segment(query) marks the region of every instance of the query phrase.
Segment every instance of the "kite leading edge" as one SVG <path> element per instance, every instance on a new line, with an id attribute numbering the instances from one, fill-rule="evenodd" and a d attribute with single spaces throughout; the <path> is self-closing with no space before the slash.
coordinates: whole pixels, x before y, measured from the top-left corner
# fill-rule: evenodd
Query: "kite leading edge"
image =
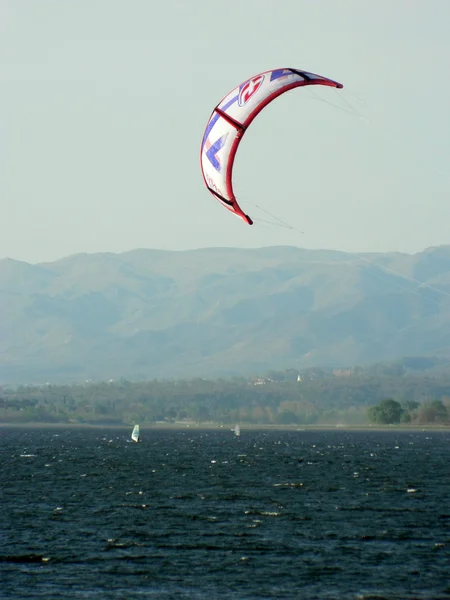
<path id="1" fill-rule="evenodd" d="M 251 122 L 263 108 L 280 95 L 296 87 L 312 85 L 321 85 L 337 88 L 343 88 L 342 84 L 322 76 L 292 68 L 283 68 L 263 72 L 252 77 L 231 91 L 213 110 L 206 127 L 201 146 L 201 168 L 206 187 L 226 208 L 249 224 L 253 224 L 252 219 L 242 211 L 233 192 L 232 179 L 232 172 L 235 155 L 241 139 Z"/>

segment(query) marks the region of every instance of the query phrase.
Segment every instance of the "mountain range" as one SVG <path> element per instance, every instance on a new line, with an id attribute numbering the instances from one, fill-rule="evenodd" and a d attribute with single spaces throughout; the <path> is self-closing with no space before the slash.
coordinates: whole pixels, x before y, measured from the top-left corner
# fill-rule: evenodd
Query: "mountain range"
<path id="1" fill-rule="evenodd" d="M 409 356 L 450 356 L 450 246 L 440 246 L 414 254 L 397 253 L 356 254 L 327 250 L 311 250 L 292 247 L 270 247 L 254 249 L 216 248 L 181 251 L 139 249 L 122 253 L 78 254 L 52 262 L 33 264 L 10 259 L 0 260 L 0 383 L 39 382 L 77 382 L 87 380 L 216 377 L 261 373 L 271 369 L 323 366 L 340 368 Z"/>

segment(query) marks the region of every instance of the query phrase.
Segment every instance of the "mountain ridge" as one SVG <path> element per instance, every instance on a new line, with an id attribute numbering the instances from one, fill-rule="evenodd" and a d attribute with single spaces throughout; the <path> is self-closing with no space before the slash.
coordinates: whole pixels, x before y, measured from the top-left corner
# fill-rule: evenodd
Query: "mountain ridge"
<path id="1" fill-rule="evenodd" d="M 410 354 L 450 356 L 450 246 L 433 247 L 417 253 L 348 253 L 332 250 L 313 250 L 287 246 L 252 248 L 214 248 L 180 251 L 137 249 L 121 253 L 76 254 L 51 262 L 33 264 L 8 258 L 0 261 L 0 382 L 99 380 L 119 377 L 137 378 L 238 375 L 259 372 L 272 368 L 342 367 L 398 358 Z"/>

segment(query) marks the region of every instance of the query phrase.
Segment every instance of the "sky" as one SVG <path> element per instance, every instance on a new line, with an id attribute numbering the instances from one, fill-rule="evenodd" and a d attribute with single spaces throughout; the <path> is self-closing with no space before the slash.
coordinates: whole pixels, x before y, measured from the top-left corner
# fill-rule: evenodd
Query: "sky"
<path id="1" fill-rule="evenodd" d="M 282 245 L 370 252 L 387 251 L 418 252 L 425 248 L 450 243 L 450 35 L 450 1 L 444 0 L 229 0 L 225 3 L 202 0 L 79 0 L 70 3 L 59 0 L 1 0 L 0 11 L 0 255 L 37 264 L 81 252 L 122 252 L 137 248 L 180 250 L 208 247 L 257 247 Z M 250 227 L 222 207 L 205 189 L 199 166 L 200 142 L 211 111 L 223 96 L 242 81 L 263 70 L 285 67 L 304 69 L 342 82 L 344 90 L 297 88 L 274 101 L 255 119 L 244 136 L 235 161 L 234 189 L 241 206 L 256 222 Z M 293 229 L 277 225 L 279 219 Z"/>

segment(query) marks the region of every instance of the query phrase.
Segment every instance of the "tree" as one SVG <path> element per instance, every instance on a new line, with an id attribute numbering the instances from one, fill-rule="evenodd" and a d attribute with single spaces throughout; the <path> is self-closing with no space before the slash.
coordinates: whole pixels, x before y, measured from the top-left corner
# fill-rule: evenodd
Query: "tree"
<path id="1" fill-rule="evenodd" d="M 429 423 L 444 422 L 448 420 L 449 416 L 447 409 L 443 403 L 439 400 L 433 400 L 423 404 L 419 411 L 419 423 Z"/>
<path id="2" fill-rule="evenodd" d="M 368 409 L 368 416 L 370 420 L 378 424 L 396 424 L 400 422 L 404 410 L 398 402 L 390 398 L 388 399 L 384 399 L 377 405 L 373 406 Z"/>
<path id="3" fill-rule="evenodd" d="M 294 424 L 298 423 L 298 418 L 296 414 L 289 410 L 284 410 L 278 414 L 277 417 L 277 423 L 289 425 L 290 424 Z"/>

